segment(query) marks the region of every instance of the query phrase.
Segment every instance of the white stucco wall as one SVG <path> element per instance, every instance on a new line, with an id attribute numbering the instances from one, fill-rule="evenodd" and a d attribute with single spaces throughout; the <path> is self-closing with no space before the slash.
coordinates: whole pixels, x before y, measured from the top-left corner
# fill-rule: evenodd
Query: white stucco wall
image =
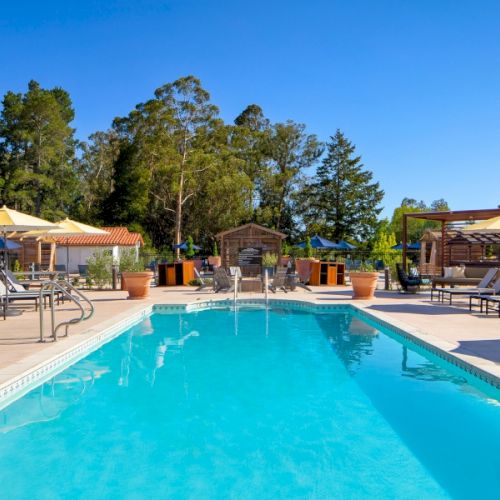
<path id="1" fill-rule="evenodd" d="M 120 251 L 135 248 L 136 256 L 138 259 L 139 251 L 139 246 L 134 247 L 126 246 L 122 247 L 118 246 L 106 247 L 102 246 L 96 247 L 82 246 L 78 247 L 72 245 L 69 249 L 69 264 L 68 268 L 70 273 L 78 273 L 78 265 L 85 265 L 89 257 L 96 252 L 108 250 L 112 252 L 113 260 L 117 265 L 119 263 Z M 66 265 L 67 259 L 67 251 L 65 246 L 57 246 L 56 251 L 56 264 Z"/>

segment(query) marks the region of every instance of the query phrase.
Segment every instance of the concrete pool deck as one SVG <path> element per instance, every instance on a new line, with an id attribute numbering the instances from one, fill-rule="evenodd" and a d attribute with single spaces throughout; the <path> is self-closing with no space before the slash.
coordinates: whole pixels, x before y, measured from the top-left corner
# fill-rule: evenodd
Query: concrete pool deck
<path id="1" fill-rule="evenodd" d="M 269 294 L 270 298 L 278 298 L 284 300 L 300 300 L 318 304 L 353 304 L 375 317 L 411 334 L 427 344 L 449 354 L 489 375 L 496 381 L 500 381 L 500 320 L 496 313 L 488 315 L 468 312 L 468 301 L 457 301 L 453 307 L 430 301 L 430 293 L 424 292 L 414 295 L 408 295 L 378 290 L 374 301 L 352 301 L 350 287 L 312 287 L 312 293 L 304 290 L 286 293 Z M 216 294 L 206 291 L 196 292 L 194 287 L 152 288 L 150 297 L 142 301 L 127 301 L 127 292 L 117 291 L 92 291 L 84 292 L 95 303 L 95 315 L 87 321 L 71 327 L 69 336 L 60 338 L 58 342 L 39 343 L 39 314 L 30 303 L 23 305 L 24 313 L 20 316 L 0 320 L 0 389 L 13 382 L 24 374 L 77 347 L 100 333 L 155 304 L 186 304 L 201 301 L 231 299 L 233 294 Z M 57 307 L 56 322 L 76 316 L 78 311 L 74 304 L 67 303 Z M 239 298 L 264 298 L 262 293 L 242 293 Z M 46 314 L 46 336 L 49 336 L 49 310 Z"/>

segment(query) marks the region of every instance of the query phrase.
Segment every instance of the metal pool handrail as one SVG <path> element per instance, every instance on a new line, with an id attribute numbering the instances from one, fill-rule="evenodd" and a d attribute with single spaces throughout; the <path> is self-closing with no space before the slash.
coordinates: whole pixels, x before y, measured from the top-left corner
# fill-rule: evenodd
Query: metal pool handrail
<path id="1" fill-rule="evenodd" d="M 42 307 L 42 301 L 44 297 L 44 291 L 50 291 L 51 324 L 52 340 L 57 342 L 57 332 L 61 327 L 65 327 L 65 336 L 68 335 L 69 326 L 76 324 L 91 318 L 95 310 L 93 303 L 80 291 L 65 280 L 53 281 L 55 280 L 49 280 L 43 282 L 40 288 L 40 342 L 44 342 L 44 307 Z M 75 303 L 80 308 L 80 316 L 60 323 L 56 327 L 55 322 L 55 304 L 54 297 L 56 290 L 63 294 L 63 296 Z M 88 304 L 89 308 L 88 313 L 84 307 L 82 301 Z M 76 297 L 72 294 L 74 293 L 78 296 Z"/>

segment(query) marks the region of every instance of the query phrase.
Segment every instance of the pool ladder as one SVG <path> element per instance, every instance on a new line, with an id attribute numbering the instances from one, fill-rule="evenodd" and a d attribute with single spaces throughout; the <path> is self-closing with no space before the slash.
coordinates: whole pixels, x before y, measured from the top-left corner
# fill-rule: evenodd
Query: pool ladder
<path id="1" fill-rule="evenodd" d="M 77 289 L 66 280 L 49 280 L 43 282 L 40 289 L 40 306 L 39 310 L 40 314 L 40 342 L 45 342 L 44 331 L 44 310 L 43 303 L 46 296 L 44 292 L 49 291 L 51 324 L 51 337 L 53 341 L 57 341 L 57 334 L 60 328 L 65 328 L 65 336 L 68 336 L 68 330 L 71 325 L 75 325 L 92 317 L 94 313 L 94 305 L 82 292 Z M 63 321 L 56 325 L 55 320 L 55 303 L 56 293 L 62 294 L 63 299 L 69 299 L 77 305 L 80 311 L 80 316 L 78 317 Z M 85 303 L 88 307 L 84 307 Z"/>

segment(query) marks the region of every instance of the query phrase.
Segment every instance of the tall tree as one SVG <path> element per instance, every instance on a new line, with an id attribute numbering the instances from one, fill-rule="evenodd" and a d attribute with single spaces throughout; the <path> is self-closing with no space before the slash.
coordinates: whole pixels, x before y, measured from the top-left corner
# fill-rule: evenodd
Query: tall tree
<path id="1" fill-rule="evenodd" d="M 264 174 L 268 168 L 268 143 L 271 131 L 269 120 L 265 117 L 261 108 L 255 104 L 250 104 L 235 120 L 235 127 L 232 128 L 231 139 L 231 146 L 235 153 L 236 157 L 242 160 L 242 170 L 251 182 L 251 187 L 248 193 L 248 198 L 247 205 L 253 215 L 258 203 L 257 195 L 261 187 Z"/>
<path id="2" fill-rule="evenodd" d="M 168 237 L 169 228 L 173 225 L 173 239 L 176 244 L 181 242 L 183 226 L 186 219 L 185 208 L 199 198 L 208 177 L 218 175 L 214 168 L 220 165 L 221 151 L 227 149 L 228 133 L 222 121 L 218 117 L 218 108 L 210 103 L 210 97 L 207 91 L 202 88 L 200 81 L 189 75 L 156 89 L 154 98 L 138 106 L 125 118 L 115 120 L 114 127 L 120 137 L 135 146 L 134 161 L 149 177 L 149 207 L 146 216 L 148 225 L 153 231 L 153 240 L 156 245 L 164 245 Z"/>
<path id="3" fill-rule="evenodd" d="M 103 202 L 110 196 L 114 189 L 115 166 L 120 152 L 120 142 L 115 132 L 111 130 L 106 132 L 96 132 L 89 137 L 89 142 L 81 142 L 80 147 L 82 153 L 77 168 L 80 190 L 80 202 L 75 211 L 81 219 L 91 222 L 95 222 L 101 219 Z"/>
<path id="4" fill-rule="evenodd" d="M 296 123 L 290 120 L 285 123 L 278 123 L 273 125 L 266 143 L 266 152 L 269 159 L 269 168 L 262 182 L 262 186 L 260 190 L 260 200 L 259 213 L 261 221 L 270 225 L 278 230 L 292 231 L 294 212 L 293 196 L 305 169 L 313 166 L 321 155 L 322 148 L 315 135 L 308 135 L 305 131 L 305 125 Z"/>
<path id="5" fill-rule="evenodd" d="M 148 206 L 148 192 L 150 179 L 148 173 L 136 160 L 137 154 L 137 150 L 136 146 L 125 139 L 121 139 L 119 147 L 119 152 L 113 166 L 113 189 L 109 196 L 105 199 L 102 205 L 102 212 L 100 218 L 105 222 L 112 225 L 123 225 L 136 228 L 142 226 L 147 214 Z"/>
<path id="6" fill-rule="evenodd" d="M 391 231 L 395 234 L 397 241 L 402 241 L 403 217 L 404 213 L 416 213 L 436 211 L 446 211 L 450 210 L 447 202 L 443 199 L 439 199 L 432 202 L 429 207 L 424 201 L 417 201 L 416 199 L 405 197 L 402 201 L 400 206 L 395 208 L 391 220 Z M 418 241 L 426 229 L 439 229 L 440 223 L 438 222 L 412 218 L 407 218 L 407 237 L 409 241 Z"/>
<path id="7" fill-rule="evenodd" d="M 380 206 L 384 193 L 381 189 L 378 182 L 373 182 L 373 173 L 364 169 L 360 156 L 355 156 L 355 147 L 344 135 L 341 131 L 337 131 L 327 144 L 327 155 L 318 169 L 312 183 L 304 190 L 302 197 L 305 221 L 307 225 L 314 224 L 320 227 L 325 235 L 336 240 L 349 239 L 361 241 L 369 239 L 377 229 L 377 218 L 382 210 Z"/>
<path id="8" fill-rule="evenodd" d="M 76 141 L 70 124 L 74 117 L 74 112 L 69 94 L 61 88 L 44 89 L 35 81 L 30 81 L 26 94 L 7 92 L 4 97 L 0 121 L 0 138 L 2 145 L 1 177 L 4 181 L 1 193 L 2 201 L 23 210 L 46 217 L 53 218 L 60 217 L 70 209 L 77 185 L 74 166 Z"/>

